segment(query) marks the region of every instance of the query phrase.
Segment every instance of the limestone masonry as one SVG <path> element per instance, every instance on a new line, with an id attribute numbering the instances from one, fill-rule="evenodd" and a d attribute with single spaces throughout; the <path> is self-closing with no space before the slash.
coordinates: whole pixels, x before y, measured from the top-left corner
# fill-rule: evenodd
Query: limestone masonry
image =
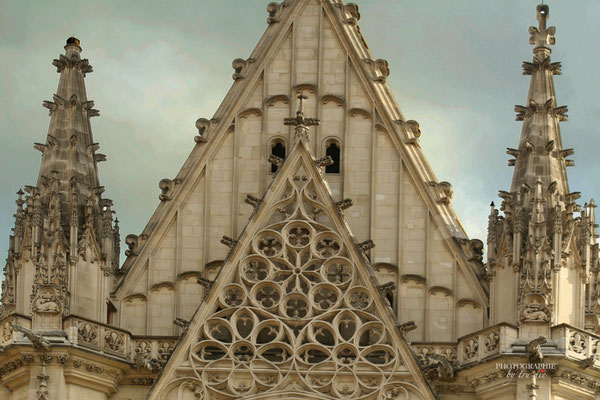
<path id="1" fill-rule="evenodd" d="M 51 113 L 47 140 L 33 146 L 43 154 L 37 183 L 17 192 L 15 223 L 6 262 L 0 309 L 0 400 L 34 400 L 359 399 L 600 399 L 600 280 L 594 201 L 579 205 L 580 192 L 570 192 L 566 169 L 574 150 L 562 147 L 559 123 L 567 120 L 567 107 L 557 103 L 552 77 L 561 74 L 561 64 L 550 59 L 556 28 L 547 26 L 549 7 L 537 5 L 537 26 L 528 28 L 534 57 L 523 65 L 523 74 L 531 77 L 525 104 L 515 106 L 516 119 L 523 122 L 520 140 L 507 151 L 514 169 L 511 187 L 500 191 L 500 208 L 491 203 L 485 264 L 483 240 L 468 238 L 452 209 L 452 184 L 438 181 L 419 145 L 419 123 L 404 117 L 385 80 L 390 72 L 386 60 L 373 58 L 358 28 L 358 6 L 338 0 L 288 0 L 267 5 L 267 29 L 249 58 L 233 60 L 233 85 L 212 118 L 198 118 L 194 148 L 175 178 L 160 180 L 160 204 L 141 233 L 125 235 L 126 260 L 119 261 L 121 236 L 111 200 L 104 198 L 96 164 L 106 159 L 93 139 L 90 120 L 99 114 L 86 94 L 84 79 L 92 69 L 77 38 L 68 38 L 64 53 L 52 62 L 61 76 L 55 96 L 42 104 Z"/>

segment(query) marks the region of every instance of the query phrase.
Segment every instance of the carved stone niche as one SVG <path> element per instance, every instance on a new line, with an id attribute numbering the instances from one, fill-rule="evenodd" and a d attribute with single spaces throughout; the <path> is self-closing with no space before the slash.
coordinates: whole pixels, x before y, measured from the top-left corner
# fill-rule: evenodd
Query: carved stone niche
<path id="1" fill-rule="evenodd" d="M 545 299 L 540 295 L 531 295 L 527 297 L 525 302 L 522 306 L 520 312 L 520 321 L 525 322 L 532 322 L 545 323 L 551 321 L 551 311 L 547 305 Z"/>
<path id="2" fill-rule="evenodd" d="M 32 329 L 44 331 L 59 330 L 62 328 L 62 314 L 63 308 L 58 296 L 57 295 L 57 290 L 52 286 L 40 286 L 32 301 L 32 312 L 33 316 L 32 321 Z"/>

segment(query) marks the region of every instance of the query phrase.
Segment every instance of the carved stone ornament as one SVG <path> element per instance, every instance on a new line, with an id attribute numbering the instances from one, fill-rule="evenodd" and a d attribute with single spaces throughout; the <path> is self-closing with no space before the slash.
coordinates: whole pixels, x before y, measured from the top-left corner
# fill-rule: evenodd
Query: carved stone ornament
<path id="1" fill-rule="evenodd" d="M 55 290 L 52 288 L 39 288 L 37 295 L 34 299 L 32 305 L 32 311 L 38 313 L 49 313 L 56 314 L 60 313 L 62 308 L 60 302 L 55 294 Z"/>
<path id="2" fill-rule="evenodd" d="M 276 23 L 280 22 L 284 10 L 288 5 L 288 1 L 284 1 L 280 3 L 272 2 L 267 5 L 266 9 L 268 13 L 267 23 L 270 25 Z"/>
<path id="3" fill-rule="evenodd" d="M 373 298 L 357 270 L 357 265 L 351 259 L 350 250 L 337 232 L 331 229 L 330 215 L 332 210 L 321 202 L 311 175 L 300 171 L 279 183 L 287 185 L 280 200 L 273 204 L 268 225 L 256 233 L 246 249 L 235 251 L 244 253 L 238 264 L 220 274 L 233 274 L 231 282 L 221 287 L 213 311 L 201 325 L 196 341 L 190 346 L 188 360 L 196 377 L 203 382 L 206 398 L 243 398 L 257 393 L 276 392 L 290 387 L 290 379 L 299 381 L 293 385 L 320 397 L 361 399 L 365 398 L 401 399 L 413 393 L 416 388 L 406 384 L 400 374 L 406 369 L 392 339 L 393 334 L 377 314 Z"/>
<path id="4" fill-rule="evenodd" d="M 521 312 L 521 320 L 525 321 L 546 322 L 550 320 L 550 314 L 548 308 L 544 305 L 534 300 L 530 303 L 524 306 Z"/>
<path id="5" fill-rule="evenodd" d="M 245 60 L 241 58 L 235 58 L 232 63 L 232 68 L 234 69 L 234 73 L 232 76 L 233 80 L 236 81 L 245 78 L 250 67 L 253 63 L 255 59 L 249 58 Z"/>

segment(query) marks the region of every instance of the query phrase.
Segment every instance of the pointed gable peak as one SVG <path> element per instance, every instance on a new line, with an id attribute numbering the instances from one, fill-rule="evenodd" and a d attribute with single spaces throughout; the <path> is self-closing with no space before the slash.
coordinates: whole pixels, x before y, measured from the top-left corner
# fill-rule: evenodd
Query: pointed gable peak
<path id="1" fill-rule="evenodd" d="M 333 200 L 305 139 L 297 140 L 218 275 L 209 293 L 191 321 L 187 331 L 149 395 L 149 399 L 165 398 L 177 392 L 203 393 L 208 398 L 263 398 L 267 396 L 364 399 L 369 398 L 393 398 L 398 393 L 409 399 L 434 397 L 392 315 L 379 292 L 366 258 L 355 242 L 338 206 Z"/>

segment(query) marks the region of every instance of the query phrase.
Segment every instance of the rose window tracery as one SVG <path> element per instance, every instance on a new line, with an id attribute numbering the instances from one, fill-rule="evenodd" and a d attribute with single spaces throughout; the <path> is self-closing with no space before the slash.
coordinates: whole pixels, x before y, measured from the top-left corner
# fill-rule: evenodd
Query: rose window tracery
<path id="1" fill-rule="evenodd" d="M 383 399 L 398 391 L 398 376 L 409 377 L 407 368 L 403 365 L 396 349 L 392 344 L 391 333 L 376 314 L 373 300 L 360 278 L 341 237 L 324 223 L 326 219 L 325 207 L 317 199 L 311 179 L 289 179 L 283 199 L 273 207 L 269 225 L 256 235 L 238 264 L 234 281 L 224 286 L 219 294 L 219 303 L 211 317 L 203 324 L 196 344 L 190 348 L 189 359 L 196 377 L 204 383 L 206 398 L 235 399 L 256 393 L 282 390 L 294 379 L 309 391 L 331 398 L 362 399 Z M 319 221 L 312 218 L 319 214 Z"/>

